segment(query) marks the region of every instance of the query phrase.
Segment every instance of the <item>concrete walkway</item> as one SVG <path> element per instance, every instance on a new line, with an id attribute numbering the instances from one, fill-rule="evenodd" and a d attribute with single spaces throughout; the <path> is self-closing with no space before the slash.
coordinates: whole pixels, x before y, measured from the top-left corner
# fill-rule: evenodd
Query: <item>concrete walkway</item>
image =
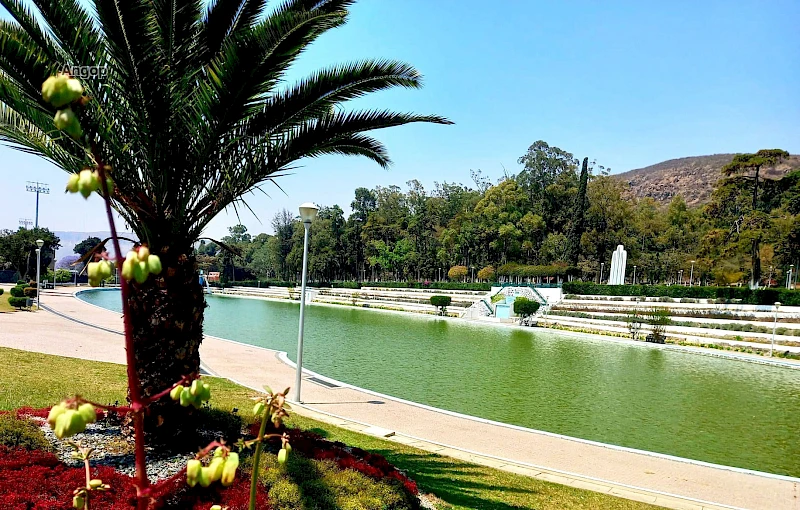
<path id="1" fill-rule="evenodd" d="M 474 419 L 406 402 L 336 383 L 311 381 L 312 373 L 307 373 L 303 385 L 304 406 L 293 406 L 301 414 L 354 430 L 381 436 L 394 433 L 387 440 L 411 445 L 431 452 L 567 485 L 606 493 L 676 509 L 703 509 L 742 508 L 758 510 L 800 510 L 798 479 L 749 472 L 640 452 Z M 74 298 L 71 290 L 50 290 L 41 299 L 47 311 L 0 314 L 0 346 L 119 363 L 124 362 L 121 315 L 82 302 Z M 279 357 L 277 352 L 207 336 L 201 348 L 201 356 L 205 367 L 213 373 L 255 389 L 265 384 L 283 388 L 294 384 L 294 369 Z"/>

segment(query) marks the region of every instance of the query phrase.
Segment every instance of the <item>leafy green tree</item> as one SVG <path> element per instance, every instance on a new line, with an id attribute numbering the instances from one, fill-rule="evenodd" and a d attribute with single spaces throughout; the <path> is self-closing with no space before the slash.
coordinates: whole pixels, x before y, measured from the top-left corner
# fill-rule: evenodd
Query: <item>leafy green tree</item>
<path id="1" fill-rule="evenodd" d="M 36 264 L 37 258 L 35 250 L 37 249 L 36 240 L 40 239 L 44 241 L 40 255 L 40 274 L 44 275 L 48 266 L 52 263 L 54 255 L 54 249 L 60 247 L 60 239 L 48 229 L 44 228 L 27 229 L 20 227 L 17 231 L 7 230 L 0 231 L 0 259 L 13 269 L 20 273 L 23 280 L 36 279 Z"/>
<path id="2" fill-rule="evenodd" d="M 86 255 L 90 251 L 98 245 L 102 241 L 99 237 L 90 236 L 74 246 L 73 251 L 82 257 Z"/>
<path id="3" fill-rule="evenodd" d="M 525 154 L 518 159 L 518 163 L 523 165 L 523 169 L 516 179 L 520 186 L 528 195 L 531 204 L 536 212 L 540 214 L 544 212 L 542 204 L 547 188 L 555 183 L 562 174 L 574 173 L 578 163 L 572 154 L 540 140 L 530 146 Z"/>
<path id="4" fill-rule="evenodd" d="M 93 0 L 91 8 L 76 0 L 35 2 L 35 11 L 16 0 L 1 0 L 13 21 L 0 21 L 0 140 L 39 156 L 72 174 L 97 163 L 111 166 L 116 189 L 111 198 L 115 209 L 164 264 L 163 275 L 139 286 L 131 298 L 131 317 L 144 396 L 153 394 L 186 374 L 197 373 L 205 304 L 192 247 L 209 222 L 228 206 L 241 204 L 242 196 L 284 173 L 300 159 L 332 154 L 365 156 L 384 167 L 391 163 L 384 145 L 365 132 L 415 122 L 449 123 L 440 116 L 397 113 L 386 110 L 347 110 L 346 102 L 376 91 L 398 87 L 419 88 L 420 76 L 412 66 L 391 60 L 367 60 L 323 68 L 293 83 L 286 74 L 299 55 L 323 34 L 345 23 L 352 0 L 286 0 L 267 10 L 266 0 L 232 0 L 173 2 Z M 100 65 L 106 74 L 81 80 L 92 101 L 77 112 L 87 144 L 93 146 L 91 157 L 81 144 L 54 128 L 52 110 L 40 97 L 43 80 L 66 67 Z M 152 408 L 147 422 L 150 428 L 161 422 L 164 435 L 187 414 L 178 406 L 167 402 Z"/>

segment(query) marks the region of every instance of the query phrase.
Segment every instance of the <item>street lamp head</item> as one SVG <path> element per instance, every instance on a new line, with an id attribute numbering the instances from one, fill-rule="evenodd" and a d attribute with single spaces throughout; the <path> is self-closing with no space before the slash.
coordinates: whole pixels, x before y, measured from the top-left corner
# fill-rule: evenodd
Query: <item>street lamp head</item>
<path id="1" fill-rule="evenodd" d="M 40 248 L 36 248 L 35 253 L 36 251 L 37 255 L 39 254 L 41 250 Z"/>
<path id="2" fill-rule="evenodd" d="M 43 246 L 44 242 L 43 240 L 39 239 L 35 241 L 36 245 L 40 248 Z"/>
<path id="3" fill-rule="evenodd" d="M 779 302 L 775 302 L 774 305 L 777 310 L 781 305 L 781 303 Z"/>
<path id="4" fill-rule="evenodd" d="M 315 204 L 311 202 L 307 202 L 300 205 L 299 210 L 301 219 L 303 223 L 310 223 L 316 218 L 319 207 Z"/>

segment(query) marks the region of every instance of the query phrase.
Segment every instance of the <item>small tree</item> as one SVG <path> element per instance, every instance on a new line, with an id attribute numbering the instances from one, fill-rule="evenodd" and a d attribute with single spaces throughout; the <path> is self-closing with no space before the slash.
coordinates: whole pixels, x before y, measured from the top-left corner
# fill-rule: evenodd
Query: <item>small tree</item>
<path id="1" fill-rule="evenodd" d="M 644 320 L 642 315 L 637 308 L 627 314 L 626 320 L 631 337 L 633 340 L 637 340 L 640 334 L 643 321 Z"/>
<path id="2" fill-rule="evenodd" d="M 528 318 L 536 313 L 540 306 L 540 302 L 523 297 L 517 297 L 514 301 L 513 307 L 514 313 L 520 317 L 520 324 L 526 322 Z"/>
<path id="3" fill-rule="evenodd" d="M 479 280 L 492 281 L 495 276 L 495 271 L 494 267 L 490 265 L 483 268 L 478 272 L 477 276 Z"/>
<path id="4" fill-rule="evenodd" d="M 431 304 L 436 307 L 440 311 L 440 315 L 445 315 L 447 312 L 446 307 L 451 304 L 451 296 L 434 295 L 430 299 Z"/>
<path id="5" fill-rule="evenodd" d="M 671 315 L 669 310 L 665 308 L 654 307 L 646 313 L 647 322 L 651 325 L 652 333 L 648 336 L 647 341 L 661 344 L 665 343 L 665 327 L 671 323 Z"/>
<path id="6" fill-rule="evenodd" d="M 452 281 L 462 281 L 466 276 L 468 272 L 467 267 L 462 265 L 457 266 L 452 266 L 448 272 L 448 278 Z"/>

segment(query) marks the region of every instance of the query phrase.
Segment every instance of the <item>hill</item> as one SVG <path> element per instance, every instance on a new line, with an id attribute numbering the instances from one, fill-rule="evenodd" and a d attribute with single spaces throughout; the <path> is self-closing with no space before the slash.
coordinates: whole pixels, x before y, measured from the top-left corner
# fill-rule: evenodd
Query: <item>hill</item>
<path id="1" fill-rule="evenodd" d="M 643 168 L 617 174 L 616 177 L 628 183 L 632 195 L 638 198 L 651 197 L 661 203 L 668 203 L 675 195 L 682 195 L 688 205 L 699 205 L 707 202 L 717 182 L 722 177 L 721 168 L 731 161 L 735 154 L 716 154 L 669 160 Z M 773 168 L 762 169 L 761 175 L 767 178 L 780 178 L 792 170 L 800 170 L 800 156 L 792 155 L 789 159 Z"/>

